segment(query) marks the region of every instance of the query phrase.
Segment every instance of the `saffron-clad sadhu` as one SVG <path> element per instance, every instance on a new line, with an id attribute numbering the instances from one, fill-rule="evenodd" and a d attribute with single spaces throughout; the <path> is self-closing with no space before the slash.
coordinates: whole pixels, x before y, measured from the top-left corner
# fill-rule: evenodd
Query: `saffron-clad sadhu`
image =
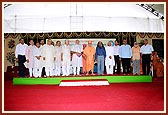
<path id="1" fill-rule="evenodd" d="M 86 72 L 86 60 L 83 54 L 82 57 L 82 73 L 85 74 L 86 74 L 87 70 Z M 86 48 L 87 44 L 83 44 L 83 50 Z"/>
<path id="2" fill-rule="evenodd" d="M 84 55 L 86 59 L 86 68 L 87 74 L 86 75 L 90 74 L 89 73 L 89 71 L 91 71 L 93 75 L 94 64 L 94 60 L 96 51 L 94 47 L 92 45 L 92 41 L 90 40 L 88 41 L 88 45 L 84 50 Z"/>

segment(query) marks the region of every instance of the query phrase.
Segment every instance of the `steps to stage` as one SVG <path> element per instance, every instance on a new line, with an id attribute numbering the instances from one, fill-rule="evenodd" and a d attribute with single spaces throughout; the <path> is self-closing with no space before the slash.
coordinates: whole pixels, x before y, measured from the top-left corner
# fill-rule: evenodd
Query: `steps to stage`
<path id="1" fill-rule="evenodd" d="M 77 82 L 81 81 L 85 81 L 85 82 L 90 80 L 91 81 L 101 81 L 102 79 L 108 81 L 108 83 L 130 83 L 147 82 L 152 82 L 152 76 L 87 76 L 85 77 L 63 77 L 41 78 L 13 78 L 13 84 L 16 85 L 58 85 L 63 81 L 68 81 L 70 82 L 79 81 Z"/>
<path id="2" fill-rule="evenodd" d="M 109 85 L 109 83 L 107 79 L 102 79 L 104 80 L 99 79 L 97 80 L 62 80 L 60 84 L 58 85 L 61 86 L 96 86 Z"/>

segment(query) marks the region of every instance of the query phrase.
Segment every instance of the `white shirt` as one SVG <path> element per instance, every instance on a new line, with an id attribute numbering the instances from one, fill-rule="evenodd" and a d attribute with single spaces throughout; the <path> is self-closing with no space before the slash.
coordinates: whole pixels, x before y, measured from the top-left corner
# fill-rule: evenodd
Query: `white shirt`
<path id="1" fill-rule="evenodd" d="M 61 53 L 63 53 L 63 58 L 62 65 L 64 66 L 68 66 L 66 65 L 70 66 L 71 55 L 70 50 L 71 52 L 71 48 L 68 44 L 68 46 L 66 45 L 62 45 L 62 48 Z"/>
<path id="2" fill-rule="evenodd" d="M 42 51 L 41 48 L 35 47 L 33 51 L 34 59 L 34 68 L 42 68 L 42 57 L 41 57 L 39 61 L 36 57 L 37 56 L 42 56 Z"/>
<path id="3" fill-rule="evenodd" d="M 16 47 L 15 53 L 15 57 L 18 58 L 18 55 L 25 55 L 26 54 L 26 50 L 28 46 L 28 45 L 24 43 L 23 46 L 20 42 Z"/>
<path id="4" fill-rule="evenodd" d="M 119 50 L 120 46 L 119 45 L 115 46 L 115 44 L 113 47 L 114 51 L 114 55 L 119 55 Z"/>
<path id="5" fill-rule="evenodd" d="M 140 53 L 145 54 L 152 54 L 152 51 L 154 51 L 152 45 L 150 45 L 146 44 L 148 45 L 143 45 L 140 49 Z"/>
<path id="6" fill-rule="evenodd" d="M 44 62 L 44 67 L 48 67 L 46 68 L 50 67 L 53 67 L 54 63 L 55 51 L 55 49 L 53 45 L 51 45 L 45 44 L 42 49 L 42 54 L 44 58 L 45 56 L 45 60 L 43 60 Z"/>
<path id="7" fill-rule="evenodd" d="M 82 56 L 78 57 L 77 54 L 73 54 L 72 59 L 72 65 L 75 67 L 82 67 Z M 75 44 L 74 46 L 73 44 L 71 51 L 77 52 L 80 53 L 83 51 L 83 46 L 80 44 Z"/>
<path id="8" fill-rule="evenodd" d="M 106 66 L 111 65 L 115 66 L 113 65 L 115 65 L 114 56 L 114 47 L 112 46 L 107 46 L 106 48 L 105 46 L 106 53 L 105 64 Z M 110 55 L 112 58 L 111 60 L 109 57 Z"/>

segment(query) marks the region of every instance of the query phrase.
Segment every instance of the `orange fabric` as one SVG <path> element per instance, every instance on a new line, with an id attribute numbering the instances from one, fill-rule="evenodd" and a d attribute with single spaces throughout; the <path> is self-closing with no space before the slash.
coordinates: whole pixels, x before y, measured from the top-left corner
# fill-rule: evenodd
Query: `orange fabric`
<path id="1" fill-rule="evenodd" d="M 152 61 L 154 72 L 157 68 L 156 69 L 157 63 L 157 52 L 154 52 L 154 54 L 152 58 L 153 62 Z"/>
<path id="2" fill-rule="evenodd" d="M 139 46 L 137 47 L 132 47 L 132 52 L 133 60 L 138 59 L 140 59 L 140 47 Z"/>
<path id="3" fill-rule="evenodd" d="M 91 70 L 93 73 L 94 65 L 94 58 L 96 51 L 94 47 L 92 46 L 88 46 L 84 49 L 84 53 L 86 60 L 86 71 L 89 72 Z"/>
<path id="4" fill-rule="evenodd" d="M 164 67 L 162 62 L 158 62 L 156 72 L 156 76 L 159 77 L 163 77 L 164 75 Z"/>
<path id="5" fill-rule="evenodd" d="M 86 70 L 86 60 L 84 56 L 82 56 L 82 72 L 84 73 L 88 72 Z M 85 49 L 87 45 L 85 44 L 83 44 L 83 51 Z"/>

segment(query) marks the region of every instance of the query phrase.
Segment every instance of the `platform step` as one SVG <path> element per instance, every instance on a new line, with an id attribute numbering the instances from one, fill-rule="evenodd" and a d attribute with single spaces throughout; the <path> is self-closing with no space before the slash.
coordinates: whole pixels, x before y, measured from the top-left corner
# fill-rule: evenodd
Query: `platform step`
<path id="1" fill-rule="evenodd" d="M 60 84 L 58 85 L 61 86 L 98 86 L 105 85 L 109 85 L 109 84 L 108 80 L 62 80 Z"/>

